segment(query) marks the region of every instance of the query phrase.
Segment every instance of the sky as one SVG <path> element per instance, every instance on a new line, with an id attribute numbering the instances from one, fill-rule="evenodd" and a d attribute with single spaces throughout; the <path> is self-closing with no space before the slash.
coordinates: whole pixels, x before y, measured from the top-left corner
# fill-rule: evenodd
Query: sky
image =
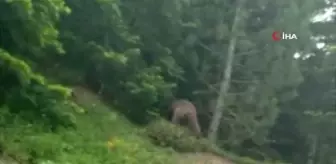
<path id="1" fill-rule="evenodd" d="M 330 9 L 325 9 L 325 13 L 320 14 L 314 17 L 313 19 L 314 23 L 316 21 L 327 21 L 331 20 L 332 15 L 335 14 L 333 10 L 335 9 L 331 8 L 328 8 Z"/>
<path id="2" fill-rule="evenodd" d="M 334 11 L 336 9 L 330 8 L 326 9 L 325 9 L 324 13 L 322 13 L 314 17 L 312 20 L 314 22 L 326 21 L 330 21 L 331 20 L 333 15 L 336 14 Z M 319 50 L 320 49 L 324 48 L 325 44 L 326 43 L 317 43 L 316 46 Z M 294 58 L 298 58 L 301 57 L 301 54 L 299 53 L 295 53 L 294 56 Z M 305 56 L 304 54 L 304 59 L 307 58 L 308 58 L 312 55 L 310 54 L 306 54 Z"/>
<path id="3" fill-rule="evenodd" d="M 327 8 L 329 9 L 325 9 L 325 12 L 314 17 L 312 21 L 314 22 L 325 21 L 329 21 L 333 18 L 332 17 L 335 13 L 333 8 Z M 317 48 L 319 48 L 319 49 L 324 47 L 326 45 L 323 43 L 317 43 Z"/>

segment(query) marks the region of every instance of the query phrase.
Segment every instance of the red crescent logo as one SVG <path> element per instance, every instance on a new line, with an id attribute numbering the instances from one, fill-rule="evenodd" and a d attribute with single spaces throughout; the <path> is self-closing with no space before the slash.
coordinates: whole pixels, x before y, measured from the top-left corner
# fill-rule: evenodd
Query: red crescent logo
<path id="1" fill-rule="evenodd" d="M 280 33 L 276 31 L 272 33 L 272 38 L 274 41 L 278 41 L 282 39 L 281 38 L 280 35 L 279 37 Z"/>

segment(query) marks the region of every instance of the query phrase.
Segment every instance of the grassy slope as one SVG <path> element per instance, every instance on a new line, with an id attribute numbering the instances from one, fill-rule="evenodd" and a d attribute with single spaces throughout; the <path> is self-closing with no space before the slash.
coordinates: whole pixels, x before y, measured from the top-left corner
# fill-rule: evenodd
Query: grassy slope
<path id="1" fill-rule="evenodd" d="M 175 159 L 175 152 L 169 149 L 158 148 L 151 144 L 148 139 L 142 136 L 140 132 L 140 128 L 136 127 L 130 123 L 123 117 L 109 109 L 92 96 L 89 101 L 87 98 L 82 105 L 88 110 L 88 114 L 76 114 L 78 127 L 76 130 L 63 129 L 57 133 L 48 133 L 40 131 L 38 125 L 29 126 L 25 126 L 24 123 L 17 122 L 12 125 L 0 130 L 0 144 L 5 153 L 17 159 L 27 159 L 31 157 L 40 159 L 41 163 L 47 159 L 53 159 L 53 163 L 62 164 L 145 164 L 176 164 Z"/>
<path id="2" fill-rule="evenodd" d="M 79 103 L 87 111 L 86 115 L 73 112 L 76 117 L 77 126 L 77 130 L 63 129 L 56 133 L 48 133 L 40 130 L 38 125 L 27 125 L 26 123 L 14 120 L 12 125 L 8 125 L 4 128 L 0 128 L 0 149 L 4 152 L 3 158 L 0 157 L 0 164 L 4 161 L 5 164 L 17 164 L 8 161 L 8 155 L 20 161 L 28 161 L 29 158 L 38 159 L 36 163 L 41 164 L 136 164 L 168 164 L 187 163 L 191 164 L 200 162 L 210 158 L 216 161 L 226 161 L 222 158 L 207 154 L 179 154 L 171 149 L 161 148 L 150 143 L 149 139 L 143 135 L 141 128 L 132 124 L 125 118 L 105 105 L 93 94 L 83 89 L 81 99 Z M 240 164 L 255 164 L 260 163 L 247 158 L 243 158 L 232 155 L 230 153 L 225 156 Z M 51 159 L 51 163 L 44 162 Z M 191 159 L 186 158 L 191 156 Z"/>

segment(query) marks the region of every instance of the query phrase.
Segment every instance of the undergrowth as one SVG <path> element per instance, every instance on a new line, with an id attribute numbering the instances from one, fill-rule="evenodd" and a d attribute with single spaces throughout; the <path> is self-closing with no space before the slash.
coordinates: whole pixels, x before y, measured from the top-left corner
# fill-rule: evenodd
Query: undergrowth
<path id="1" fill-rule="evenodd" d="M 35 74 L 27 64 L 21 60 L 0 49 L 0 154 L 0 163 L 15 164 L 14 162 L 2 161 L 9 157 L 22 164 L 176 164 L 178 160 L 183 160 L 183 156 L 177 152 L 209 152 L 232 159 L 239 164 L 254 164 L 261 163 L 251 160 L 233 156 L 220 150 L 203 139 L 198 139 L 189 134 L 186 130 L 171 124 L 166 121 L 162 121 L 154 122 L 144 129 L 128 122 L 127 119 L 116 113 L 114 109 L 111 109 L 102 103 L 98 97 L 83 88 L 76 88 L 80 96 L 72 100 L 70 89 L 61 85 L 50 85 L 43 76 Z M 149 136 L 154 142 L 148 139 Z"/>
<path id="2" fill-rule="evenodd" d="M 0 163 L 13 164 L 19 163 L 22 164 L 144 164 L 174 164 L 174 151 L 167 149 L 163 149 L 157 148 L 139 134 L 139 128 L 132 125 L 124 118 L 114 112 L 93 96 L 87 96 L 88 99 L 83 100 L 76 105 L 71 99 L 71 89 L 60 85 L 52 85 L 42 76 L 37 74 L 22 60 L 1 49 L 0 50 L 0 159 Z M 9 162 L 8 158 L 15 160 L 17 162 Z"/>
<path id="3" fill-rule="evenodd" d="M 153 143 L 162 147 L 171 147 L 176 151 L 182 153 L 206 153 L 204 154 L 210 153 L 219 157 L 231 160 L 237 164 L 285 164 L 278 161 L 256 161 L 250 158 L 246 157 L 241 157 L 229 152 L 223 150 L 219 148 L 215 145 L 210 143 L 207 139 L 203 138 L 198 138 L 193 135 L 188 129 L 177 126 L 167 121 L 162 119 L 158 119 L 147 126 L 146 131 L 147 136 L 151 139 Z"/>
<path id="4" fill-rule="evenodd" d="M 17 118 L 9 113 L 6 113 L 7 109 L 1 109 L 1 116 L 13 119 L 12 124 L 8 124 L 1 126 L 0 143 L 1 149 L 4 154 L 24 163 L 30 163 L 43 164 L 47 162 L 58 164 L 144 164 L 172 164 L 176 163 L 174 160 L 175 152 L 168 148 L 165 149 L 156 147 L 153 145 L 141 135 L 140 128 L 135 127 L 118 114 L 110 111 L 107 107 L 98 103 L 85 113 L 77 114 L 75 112 L 77 128 L 75 129 L 60 128 L 55 132 L 47 132 L 40 124 L 31 124 Z"/>

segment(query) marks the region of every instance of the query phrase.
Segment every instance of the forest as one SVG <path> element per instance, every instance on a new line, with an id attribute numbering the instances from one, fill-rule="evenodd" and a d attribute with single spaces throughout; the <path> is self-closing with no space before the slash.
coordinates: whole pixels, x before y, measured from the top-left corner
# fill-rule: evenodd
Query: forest
<path id="1" fill-rule="evenodd" d="M 212 160 L 214 164 L 336 164 L 336 25 L 336 0 L 142 0 L 0 0 L 0 164 L 163 164 L 206 163 Z M 195 106 L 201 131 L 200 136 L 196 136 L 187 128 L 185 119 L 180 125 L 173 124 L 170 119 L 174 114 L 170 109 L 172 101 L 179 99 L 189 100 Z M 275 41 L 273 33 L 283 33 L 295 35 L 297 39 L 284 39 Z"/>

